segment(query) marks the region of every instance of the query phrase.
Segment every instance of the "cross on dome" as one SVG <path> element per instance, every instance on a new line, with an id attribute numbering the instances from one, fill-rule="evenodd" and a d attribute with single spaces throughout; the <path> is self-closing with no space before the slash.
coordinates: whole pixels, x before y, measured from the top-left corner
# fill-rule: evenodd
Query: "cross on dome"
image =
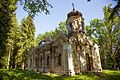
<path id="1" fill-rule="evenodd" d="M 72 3 L 73 11 L 75 11 L 74 4 L 75 3 Z"/>

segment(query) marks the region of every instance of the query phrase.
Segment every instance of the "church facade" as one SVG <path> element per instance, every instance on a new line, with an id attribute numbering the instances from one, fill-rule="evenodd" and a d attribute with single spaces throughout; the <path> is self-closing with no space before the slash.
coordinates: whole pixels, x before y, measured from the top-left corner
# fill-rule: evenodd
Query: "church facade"
<path id="1" fill-rule="evenodd" d="M 59 32 L 52 40 L 44 40 L 39 43 L 39 46 L 35 47 L 30 50 L 30 55 L 28 63 L 28 69 L 30 69 L 39 72 L 49 72 L 53 73 L 62 74 L 73 75 L 78 74 L 82 72 L 92 71 L 99 72 L 97 71 L 102 71 L 101 63 L 100 59 L 99 48 L 97 44 L 93 42 L 92 38 L 86 35 L 84 31 L 84 18 L 82 17 L 82 13 L 78 11 L 74 10 L 67 14 L 67 16 L 66 27 L 68 31 L 68 34 L 64 34 L 63 32 Z"/>

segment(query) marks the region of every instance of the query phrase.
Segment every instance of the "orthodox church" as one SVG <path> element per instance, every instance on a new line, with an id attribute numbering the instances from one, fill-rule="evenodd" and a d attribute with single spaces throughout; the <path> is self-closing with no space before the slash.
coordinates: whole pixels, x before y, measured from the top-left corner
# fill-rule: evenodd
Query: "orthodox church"
<path id="1" fill-rule="evenodd" d="M 82 13 L 74 9 L 73 10 L 67 14 L 66 27 L 68 31 L 68 34 L 64 34 L 63 32 L 59 32 L 53 39 L 49 40 L 44 40 L 39 43 L 39 46 L 35 47 L 30 50 L 30 54 L 28 62 L 28 69 L 39 72 L 47 72 L 60 74 L 73 75 L 78 74 L 84 72 L 92 71 L 93 72 L 101 72 L 102 70 L 100 57 L 99 50 L 99 46 L 95 43 L 93 42 L 92 38 L 86 35 L 84 31 L 84 18 L 82 17 Z"/>

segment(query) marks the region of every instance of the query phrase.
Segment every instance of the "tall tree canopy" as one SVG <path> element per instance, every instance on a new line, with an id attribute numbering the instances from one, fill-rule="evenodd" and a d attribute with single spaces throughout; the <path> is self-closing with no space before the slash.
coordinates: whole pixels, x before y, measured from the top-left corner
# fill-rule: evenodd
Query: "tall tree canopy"
<path id="1" fill-rule="evenodd" d="M 108 17 L 110 17 L 112 12 L 111 6 L 110 4 L 107 8 L 106 5 L 103 9 L 104 13 L 104 18 L 103 20 L 95 19 L 90 21 L 90 26 L 86 26 L 86 28 L 85 26 L 87 34 L 94 37 L 94 39 L 100 46 L 100 52 L 102 60 L 102 63 L 106 65 L 102 67 L 106 67 L 110 69 L 116 69 L 116 65 L 117 66 L 119 65 L 118 60 L 119 62 L 118 57 L 120 54 L 120 47 L 119 42 L 120 44 L 120 37 L 119 39 L 120 33 L 120 28 L 119 23 L 120 25 L 120 20 L 119 16 L 115 15 L 113 19 L 112 20 Z"/>
<path id="2" fill-rule="evenodd" d="M 21 64 L 23 69 L 25 69 L 26 65 L 27 67 L 27 62 L 29 54 L 29 51 L 32 46 L 35 46 L 35 26 L 33 22 L 33 20 L 31 16 L 27 16 L 29 17 L 23 19 L 22 21 L 22 25 L 20 27 L 21 43 L 22 45 L 21 50 L 21 54 L 18 56 L 22 56 L 20 58 L 20 60 L 22 64 Z"/>
<path id="3" fill-rule="evenodd" d="M 5 57 L 7 58 L 3 58 L 5 59 L 9 59 L 7 60 L 8 62 L 7 66 L 10 67 L 10 61 L 9 63 L 12 54 L 12 50 L 14 49 L 13 47 L 15 35 L 17 28 L 18 25 L 17 24 L 16 16 L 15 12 L 16 8 L 16 1 L 14 0 L 1 0 L 0 3 L 0 59 L 2 59 L 1 57 L 5 56 L 4 57 L 6 56 L 4 55 L 9 55 L 9 58 Z M 3 66 L 1 63 L 0 67 Z M 7 61 L 3 61 L 1 62 L 5 62 Z"/>
<path id="4" fill-rule="evenodd" d="M 45 0 L 0 0 L 0 67 L 3 66 L 3 61 L 5 65 L 9 67 L 7 68 L 13 67 L 11 66 L 16 66 L 14 64 L 15 57 L 17 54 L 17 44 L 13 44 L 18 40 L 19 42 L 19 39 L 17 38 L 20 33 L 18 32 L 17 34 L 16 31 L 18 30 L 17 19 L 16 21 L 16 16 L 15 12 L 17 8 L 17 3 L 20 2 L 21 4 L 22 5 L 23 5 L 24 10 L 27 11 L 30 16 L 32 16 L 31 20 L 37 13 L 45 12 L 45 14 L 49 14 L 48 6 L 49 7 L 53 7 Z M 29 39 L 30 37 L 32 41 L 31 34 L 33 33 L 29 33 Z M 16 35 L 17 37 L 15 37 Z"/>

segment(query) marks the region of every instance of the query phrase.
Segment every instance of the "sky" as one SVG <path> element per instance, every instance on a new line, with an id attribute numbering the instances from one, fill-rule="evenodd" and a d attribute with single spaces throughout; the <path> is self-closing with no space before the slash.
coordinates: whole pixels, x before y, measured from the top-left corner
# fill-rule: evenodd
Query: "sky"
<path id="1" fill-rule="evenodd" d="M 72 4 L 73 2 L 75 6 L 75 10 L 77 10 L 81 12 L 85 20 L 85 22 L 84 20 L 85 25 L 89 25 L 89 21 L 96 18 L 102 19 L 104 17 L 103 12 L 103 6 L 110 4 L 112 4 L 114 6 L 116 4 L 115 1 L 109 0 L 92 0 L 89 2 L 86 1 L 88 0 L 46 0 L 54 7 L 52 8 L 48 8 L 50 12 L 50 15 L 47 15 L 43 13 L 45 12 L 39 13 L 36 17 L 35 15 L 34 22 L 36 30 L 35 35 L 37 38 L 37 35 L 41 33 L 42 34 L 48 31 L 55 30 L 58 26 L 58 25 L 61 21 L 65 21 L 67 19 L 67 15 L 71 10 L 72 12 L 73 7 L 72 9 Z M 16 10 L 16 15 L 18 20 L 18 24 L 20 25 L 23 18 L 27 17 L 27 12 L 24 11 L 22 6 L 18 5 L 17 12 Z"/>

